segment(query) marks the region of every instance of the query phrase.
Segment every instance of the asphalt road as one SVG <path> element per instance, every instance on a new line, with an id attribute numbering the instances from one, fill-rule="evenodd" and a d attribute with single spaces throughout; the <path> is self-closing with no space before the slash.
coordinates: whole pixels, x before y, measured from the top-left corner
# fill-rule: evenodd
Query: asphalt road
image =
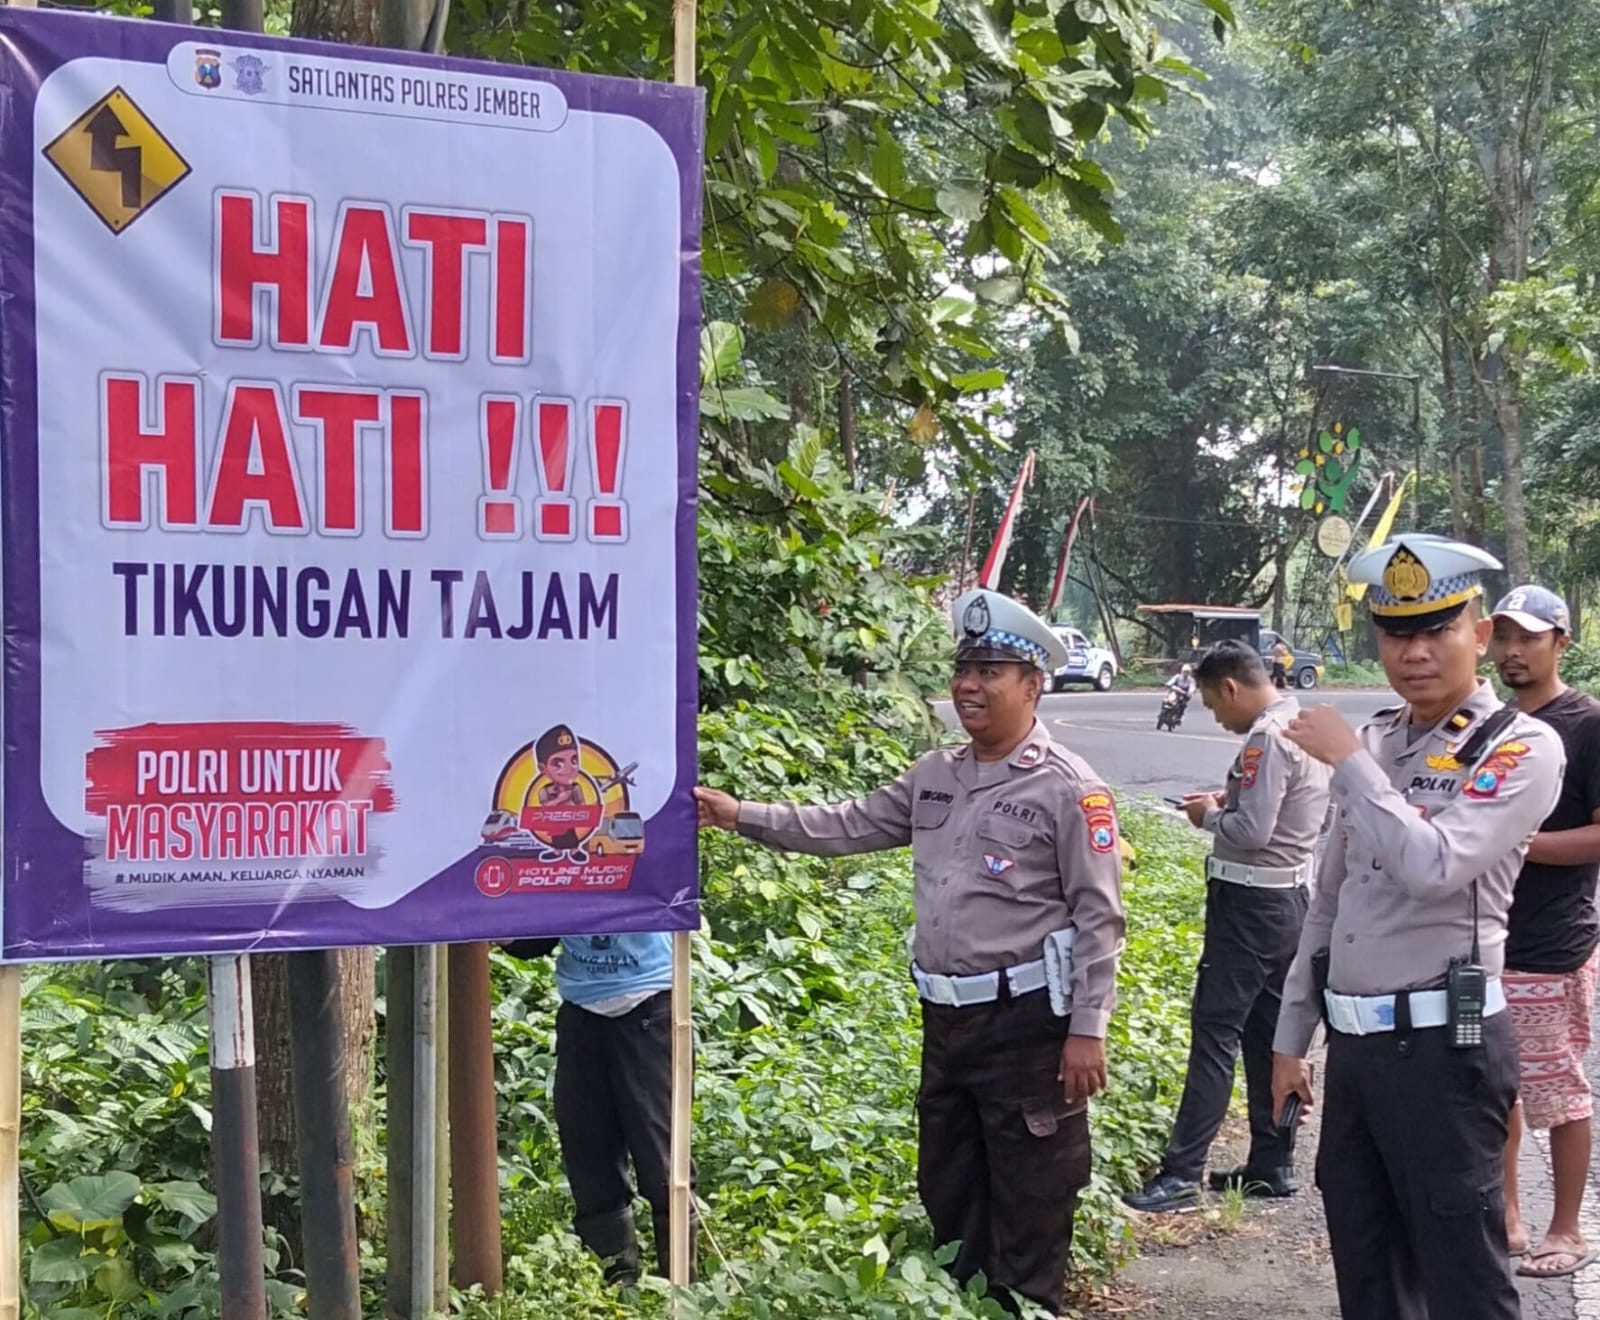
<path id="1" fill-rule="evenodd" d="M 1108 784 L 1119 791 L 1159 797 L 1221 787 L 1241 739 L 1218 726 L 1196 696 L 1177 732 L 1158 732 L 1154 726 L 1161 699 L 1158 691 L 1116 691 L 1102 694 L 1085 689 L 1043 697 L 1039 712 L 1056 740 L 1085 758 Z M 1331 702 L 1353 723 L 1360 723 L 1381 707 L 1397 700 L 1391 692 L 1378 690 L 1327 689 L 1296 694 L 1305 705 Z M 949 702 L 936 706 L 941 717 L 954 728 L 957 724 Z"/>

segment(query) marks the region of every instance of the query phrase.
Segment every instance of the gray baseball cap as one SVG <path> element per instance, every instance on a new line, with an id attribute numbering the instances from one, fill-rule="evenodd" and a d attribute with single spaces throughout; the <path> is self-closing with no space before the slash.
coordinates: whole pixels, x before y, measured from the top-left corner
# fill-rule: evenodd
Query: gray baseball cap
<path id="1" fill-rule="evenodd" d="M 1554 629 L 1567 634 L 1571 633 L 1571 618 L 1568 606 L 1559 595 L 1543 587 L 1530 584 L 1516 587 L 1497 604 L 1491 616 L 1508 618 L 1529 632 L 1542 632 Z"/>

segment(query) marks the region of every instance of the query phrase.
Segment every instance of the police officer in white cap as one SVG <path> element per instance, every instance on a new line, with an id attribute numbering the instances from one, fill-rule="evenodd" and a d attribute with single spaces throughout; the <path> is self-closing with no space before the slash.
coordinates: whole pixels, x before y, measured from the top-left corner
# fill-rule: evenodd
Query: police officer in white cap
<path id="1" fill-rule="evenodd" d="M 1508 1267 L 1500 1157 L 1518 1081 L 1518 1056 L 1500 979 L 1512 892 L 1528 842 L 1556 801 L 1565 760 L 1559 737 L 1545 725 L 1501 703 L 1476 673 L 1492 627 L 1481 605 L 1481 572 L 1500 565 L 1481 549 L 1435 536 L 1408 533 L 1351 561 L 1350 579 L 1370 586 L 1369 603 L 1385 673 L 1405 704 L 1380 713 L 1356 733 L 1330 705 L 1306 711 L 1289 724 L 1286 736 L 1330 767 L 1336 816 L 1319 867 L 1318 884 L 1286 985 L 1274 1045 L 1274 1101 L 1279 1114 L 1290 1093 L 1312 1104 L 1308 1051 L 1320 1016 L 1329 1026 L 1324 1114 L 1317 1163 L 1343 1316 L 1348 1320 L 1513 1320 L 1521 1312 Z"/>
<path id="2" fill-rule="evenodd" d="M 913 978 L 923 1003 L 923 1059 L 919 1098 L 919 1188 L 938 1242 L 962 1244 L 950 1269 L 963 1282 L 981 1270 L 1003 1305 L 1014 1307 L 1011 1292 L 1054 1313 L 1061 1311 L 1076 1198 L 1091 1176 L 1087 1100 L 1107 1084 L 1104 1044 L 1124 930 L 1115 806 L 1110 792 L 1083 760 L 1054 743 L 1035 710 L 1048 676 L 1066 661 L 1062 642 L 1033 612 L 994 592 L 965 593 L 955 604 L 957 648 L 950 693 L 969 743 L 929 753 L 894 782 L 863 799 L 831 806 L 741 803 L 718 791 L 696 789 L 702 824 L 734 830 L 773 847 L 834 856 L 912 845 L 915 864 Z"/>

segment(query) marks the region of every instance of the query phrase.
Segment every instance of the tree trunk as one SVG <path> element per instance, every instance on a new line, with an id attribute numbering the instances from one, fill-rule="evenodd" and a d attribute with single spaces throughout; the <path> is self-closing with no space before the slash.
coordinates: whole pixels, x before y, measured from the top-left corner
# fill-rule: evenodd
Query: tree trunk
<path id="1" fill-rule="evenodd" d="M 1506 397 L 1496 406 L 1496 415 L 1502 437 L 1504 468 L 1502 477 L 1506 546 L 1506 568 L 1514 584 L 1530 582 L 1533 577 L 1524 488 L 1522 421 L 1519 393 L 1513 381 L 1502 384 Z"/>
<path id="2" fill-rule="evenodd" d="M 371 46 L 379 44 L 379 18 L 381 7 L 379 0 L 292 0 L 291 35 L 350 44 Z"/>
<path id="3" fill-rule="evenodd" d="M 285 955 L 269 954 L 251 958 L 257 1053 L 257 1095 L 262 1166 L 293 1182 L 298 1177 L 298 1135 L 294 1111 L 289 1037 L 293 1028 L 288 1009 L 287 966 Z M 341 1012 L 346 1050 L 345 1096 L 355 1120 L 368 1097 L 375 1023 L 375 948 L 340 949 Z M 299 1242 L 298 1213 L 282 1198 L 270 1198 L 266 1206 L 266 1221 L 292 1243 Z"/>
<path id="4" fill-rule="evenodd" d="M 848 359 L 842 361 L 839 400 L 839 432 L 849 483 L 852 489 L 859 489 L 856 439 L 856 423 L 853 387 L 853 374 Z"/>

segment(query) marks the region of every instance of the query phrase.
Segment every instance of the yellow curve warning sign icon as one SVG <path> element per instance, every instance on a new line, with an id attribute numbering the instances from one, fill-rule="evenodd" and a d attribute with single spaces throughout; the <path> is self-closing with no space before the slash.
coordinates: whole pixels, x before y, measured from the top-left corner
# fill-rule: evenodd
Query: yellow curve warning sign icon
<path id="1" fill-rule="evenodd" d="M 44 155 L 114 234 L 122 232 L 190 173 L 190 166 L 121 87 L 115 88 L 93 104 L 44 149 Z"/>

